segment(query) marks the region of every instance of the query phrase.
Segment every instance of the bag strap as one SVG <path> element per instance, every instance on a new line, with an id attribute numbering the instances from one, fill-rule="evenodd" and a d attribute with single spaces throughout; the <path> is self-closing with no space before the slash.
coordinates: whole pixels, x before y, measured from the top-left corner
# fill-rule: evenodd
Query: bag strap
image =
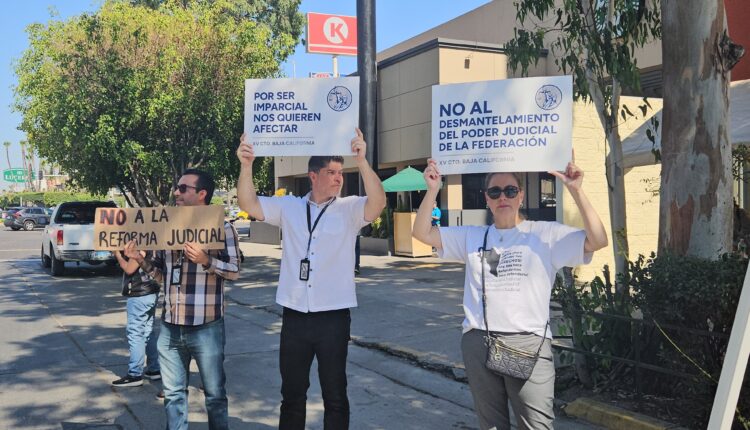
<path id="1" fill-rule="evenodd" d="M 489 231 L 491 226 L 488 226 L 485 232 L 482 246 L 480 249 L 480 264 L 482 288 L 482 294 L 483 314 L 486 331 L 486 336 L 490 337 L 489 325 L 487 315 L 487 304 L 485 282 L 485 276 L 484 265 L 487 249 L 487 240 Z M 547 320 L 544 331 L 540 345 L 536 353 L 537 357 L 539 355 L 544 342 L 546 338 L 546 332 L 549 325 L 549 319 Z"/>

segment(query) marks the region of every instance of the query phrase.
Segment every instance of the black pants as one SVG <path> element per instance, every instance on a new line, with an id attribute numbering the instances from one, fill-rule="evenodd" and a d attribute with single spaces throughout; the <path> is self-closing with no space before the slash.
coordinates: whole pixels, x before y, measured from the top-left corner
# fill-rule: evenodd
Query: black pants
<path id="1" fill-rule="evenodd" d="M 317 356 L 319 377 L 324 405 L 324 430 L 346 430 L 349 426 L 349 404 L 347 394 L 346 364 L 351 321 L 349 309 L 320 312 L 303 313 L 284 307 L 280 347 L 280 368 L 282 380 L 282 400 L 279 430 L 304 430 L 305 426 L 306 404 L 310 370 L 313 358 Z"/>

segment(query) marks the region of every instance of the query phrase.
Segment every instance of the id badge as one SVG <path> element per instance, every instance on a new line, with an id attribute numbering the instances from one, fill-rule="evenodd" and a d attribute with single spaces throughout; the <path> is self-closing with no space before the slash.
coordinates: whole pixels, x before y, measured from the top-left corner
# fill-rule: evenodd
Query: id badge
<path id="1" fill-rule="evenodd" d="M 310 261 L 306 258 L 302 260 L 301 259 L 300 266 L 299 279 L 303 281 L 307 281 L 309 278 Z"/>
<path id="2" fill-rule="evenodd" d="M 179 266 L 173 266 L 171 274 L 171 280 L 170 284 L 172 285 L 179 286 L 181 283 L 181 265 Z"/>

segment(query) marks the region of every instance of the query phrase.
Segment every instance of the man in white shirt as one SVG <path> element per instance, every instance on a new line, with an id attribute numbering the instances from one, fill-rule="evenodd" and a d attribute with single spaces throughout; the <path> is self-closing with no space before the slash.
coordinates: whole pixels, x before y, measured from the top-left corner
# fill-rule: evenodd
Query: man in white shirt
<path id="1" fill-rule="evenodd" d="M 313 156 L 308 163 L 308 176 L 311 182 L 311 191 L 305 197 L 258 197 L 252 181 L 252 164 L 255 158 L 253 147 L 247 143 L 243 134 L 237 153 L 242 166 L 237 188 L 239 206 L 254 218 L 281 227 L 284 235 L 281 266 L 276 301 L 284 308 L 280 348 L 280 368 L 282 379 L 282 399 L 279 429 L 303 430 L 305 426 L 306 394 L 309 384 L 309 373 L 313 358 L 317 357 L 320 382 L 324 404 L 324 428 L 328 430 L 349 429 L 349 404 L 346 391 L 346 363 L 351 322 L 349 308 L 357 306 L 353 268 L 355 260 L 354 248 L 358 231 L 379 216 L 386 203 L 385 194 L 381 182 L 365 158 L 366 146 L 361 130 L 356 129 L 357 136 L 351 140 L 352 152 L 363 180 L 366 197 L 338 197 L 343 183 L 343 158 L 336 156 Z"/>

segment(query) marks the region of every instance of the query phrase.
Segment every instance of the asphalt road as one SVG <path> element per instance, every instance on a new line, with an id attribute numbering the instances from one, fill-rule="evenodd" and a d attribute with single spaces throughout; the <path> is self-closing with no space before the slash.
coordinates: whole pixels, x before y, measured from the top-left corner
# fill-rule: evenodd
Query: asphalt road
<path id="1" fill-rule="evenodd" d="M 31 231 L 27 231 L 21 230 L 17 231 L 13 231 L 9 228 L 5 227 L 0 224 L 0 261 L 11 260 L 25 260 L 33 258 L 39 259 L 40 254 L 41 240 L 43 233 L 43 229 L 38 229 Z"/>

